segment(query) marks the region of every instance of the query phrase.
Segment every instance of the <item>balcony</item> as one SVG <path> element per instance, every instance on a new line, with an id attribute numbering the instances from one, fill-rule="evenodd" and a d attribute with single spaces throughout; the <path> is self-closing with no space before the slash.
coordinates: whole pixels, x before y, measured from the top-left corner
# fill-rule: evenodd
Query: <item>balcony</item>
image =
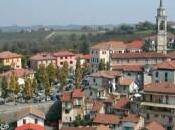
<path id="1" fill-rule="evenodd" d="M 164 104 L 160 103 L 148 102 L 143 102 L 142 101 L 141 106 L 148 106 L 155 107 L 164 108 L 175 109 L 175 105 Z"/>

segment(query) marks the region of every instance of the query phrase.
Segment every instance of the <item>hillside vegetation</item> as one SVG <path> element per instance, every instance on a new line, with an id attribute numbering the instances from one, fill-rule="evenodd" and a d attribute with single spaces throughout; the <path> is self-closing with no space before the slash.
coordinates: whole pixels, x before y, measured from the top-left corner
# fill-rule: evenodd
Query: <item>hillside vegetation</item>
<path id="1" fill-rule="evenodd" d="M 144 22 L 146 23 L 142 23 L 135 26 L 126 25 L 122 25 L 117 28 L 115 28 L 112 30 L 97 30 L 93 31 L 89 29 L 85 30 L 63 30 L 43 31 L 43 30 L 28 32 L 0 32 L 0 50 L 3 51 L 9 50 L 14 52 L 21 53 L 25 55 L 31 55 L 38 52 L 49 51 L 56 51 L 66 49 L 76 52 L 81 53 L 88 53 L 89 51 L 89 46 L 90 46 L 97 43 L 102 41 L 115 40 L 122 40 L 127 41 L 136 39 L 140 39 L 144 37 L 149 36 L 155 33 L 155 25 L 152 24 L 148 22 Z"/>

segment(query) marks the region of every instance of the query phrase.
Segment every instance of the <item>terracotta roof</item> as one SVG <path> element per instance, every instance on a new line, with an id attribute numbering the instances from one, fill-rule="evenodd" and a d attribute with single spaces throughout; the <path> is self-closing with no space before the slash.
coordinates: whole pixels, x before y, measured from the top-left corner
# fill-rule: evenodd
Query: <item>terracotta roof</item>
<path id="1" fill-rule="evenodd" d="M 92 111 L 97 112 L 99 112 L 102 107 L 103 107 L 103 103 L 99 101 L 94 101 L 93 104 Z"/>
<path id="2" fill-rule="evenodd" d="M 175 61 L 168 61 L 155 65 L 155 69 L 162 69 L 171 70 L 175 70 Z"/>
<path id="3" fill-rule="evenodd" d="M 144 92 L 161 93 L 170 94 L 175 94 L 175 84 L 170 83 L 166 82 L 162 82 L 164 83 L 152 83 L 144 86 Z"/>
<path id="4" fill-rule="evenodd" d="M 83 93 L 82 89 L 74 89 L 72 93 L 72 97 L 75 98 L 83 98 L 84 96 L 84 91 Z"/>
<path id="5" fill-rule="evenodd" d="M 146 126 L 147 129 L 150 130 L 165 130 L 165 129 L 161 124 L 156 121 L 153 121 L 147 125 Z"/>
<path id="6" fill-rule="evenodd" d="M 87 60 L 92 58 L 92 55 L 88 54 L 84 55 L 83 54 L 83 59 L 87 59 Z"/>
<path id="7" fill-rule="evenodd" d="M 119 124 L 120 120 L 118 116 L 109 114 L 97 114 L 93 122 L 98 124 L 109 125 Z"/>
<path id="8" fill-rule="evenodd" d="M 61 101 L 64 102 L 71 102 L 72 101 L 71 97 L 72 99 L 71 94 L 71 92 L 64 92 L 62 96 L 61 97 Z"/>
<path id="9" fill-rule="evenodd" d="M 25 124 L 21 126 L 16 128 L 15 130 L 30 130 L 28 129 L 33 130 L 45 130 L 45 128 L 44 127 L 40 125 L 34 124 L 28 123 L 30 124 Z"/>
<path id="10" fill-rule="evenodd" d="M 175 60 L 175 51 L 171 52 L 167 54 L 172 60 Z"/>
<path id="11" fill-rule="evenodd" d="M 15 76 L 19 77 L 18 78 L 27 76 L 31 74 L 33 74 L 35 73 L 31 70 L 25 69 L 17 69 L 13 70 L 10 70 L 6 72 L 0 74 L 0 77 L 6 76 L 4 77 L 10 77 L 14 72 Z"/>
<path id="12" fill-rule="evenodd" d="M 42 60 L 56 60 L 56 59 L 51 53 L 43 52 L 44 53 L 39 53 L 31 57 L 30 60 L 37 60 L 35 61 Z"/>
<path id="13" fill-rule="evenodd" d="M 27 107 L 29 108 L 25 108 L 16 113 L 16 117 L 19 119 L 26 116 L 30 114 L 34 115 L 43 119 L 45 119 L 45 116 L 43 112 L 39 110 L 32 107 Z"/>
<path id="14" fill-rule="evenodd" d="M 97 77 L 106 78 L 110 78 L 108 79 L 114 78 L 118 76 L 118 77 L 121 76 L 121 72 L 117 71 L 98 71 L 98 72 L 91 74 L 90 77 Z"/>
<path id="15" fill-rule="evenodd" d="M 113 108 L 116 109 L 125 109 L 125 108 L 129 103 L 129 99 L 127 98 L 122 98 L 118 100 L 115 104 L 114 106 L 113 104 Z"/>
<path id="16" fill-rule="evenodd" d="M 168 58 L 168 56 L 162 53 L 150 52 L 146 52 L 136 53 L 130 52 L 132 53 L 122 53 L 124 54 L 120 53 L 115 53 L 111 54 L 111 58 L 114 59 L 148 59 L 153 58 L 151 59 L 155 58 L 153 59 L 158 58 L 164 58 L 164 59 Z"/>
<path id="17" fill-rule="evenodd" d="M 127 78 L 120 78 L 119 81 L 119 85 L 126 86 L 132 85 L 131 84 L 133 81 L 134 83 L 134 80 Z"/>
<path id="18" fill-rule="evenodd" d="M 118 71 L 131 72 L 142 72 L 143 70 L 143 65 L 135 65 L 137 64 L 129 65 L 114 65 L 116 64 L 112 65 L 112 70 Z"/>
<path id="19" fill-rule="evenodd" d="M 0 52 L 0 59 L 13 58 L 21 58 L 22 56 L 16 53 L 14 53 L 7 51 L 3 51 L 5 52 Z"/>
<path id="20" fill-rule="evenodd" d="M 84 59 L 88 60 L 92 58 L 92 55 L 90 54 L 84 54 L 86 55 L 80 54 L 76 54 L 77 58 Z"/>
<path id="21" fill-rule="evenodd" d="M 108 48 L 116 49 L 120 49 L 118 48 L 123 49 L 127 48 L 126 47 L 126 44 L 122 41 L 107 41 L 109 42 L 105 42 L 99 43 L 91 47 L 93 49 L 110 49 Z"/>
<path id="22" fill-rule="evenodd" d="M 68 56 L 77 56 L 73 53 L 68 51 L 61 51 L 57 52 L 53 53 L 53 54 L 55 57 Z"/>
<path id="23" fill-rule="evenodd" d="M 138 123 L 140 119 L 140 115 L 139 117 L 138 115 L 129 113 L 129 114 L 126 115 L 128 116 L 123 116 L 121 120 L 123 122 L 129 122 Z"/>
<path id="24" fill-rule="evenodd" d="M 111 130 L 108 126 L 100 125 L 98 125 L 96 129 L 97 130 Z"/>
<path id="25" fill-rule="evenodd" d="M 144 41 L 142 40 L 135 40 L 131 42 L 126 44 L 127 45 L 127 49 L 142 49 L 143 45 L 144 45 Z"/>
<path id="26" fill-rule="evenodd" d="M 69 127 L 65 128 L 61 128 L 61 130 L 96 130 L 96 128 L 94 127 Z"/>

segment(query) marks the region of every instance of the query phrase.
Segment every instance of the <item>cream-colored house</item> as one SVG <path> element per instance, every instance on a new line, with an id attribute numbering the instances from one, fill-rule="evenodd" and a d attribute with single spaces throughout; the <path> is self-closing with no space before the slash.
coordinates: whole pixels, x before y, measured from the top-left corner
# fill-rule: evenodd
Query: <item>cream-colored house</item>
<path id="1" fill-rule="evenodd" d="M 161 63 L 169 59 L 170 58 L 166 55 L 162 53 L 150 52 L 144 52 L 140 53 L 132 53 L 116 54 L 118 53 L 111 54 L 111 59 L 110 66 L 121 65 L 134 65 L 132 64 L 137 65 L 153 65 Z"/>
<path id="2" fill-rule="evenodd" d="M 96 90 L 96 94 L 97 98 L 105 98 L 106 96 L 106 92 L 107 94 L 112 93 L 110 94 L 115 93 L 117 85 L 118 80 L 121 75 L 122 74 L 118 71 L 100 71 L 93 73 L 90 75 L 88 77 L 89 86 L 95 90 Z"/>
<path id="3" fill-rule="evenodd" d="M 175 123 L 175 85 L 171 83 L 165 82 L 161 82 L 163 83 L 152 83 L 144 86 L 144 93 L 143 100 L 141 103 L 141 113 L 144 118 L 145 118 L 145 122 L 156 121 L 160 122 L 166 129 L 172 129 Z"/>
<path id="4" fill-rule="evenodd" d="M 143 42 L 140 40 L 136 40 L 131 42 L 126 43 L 122 41 L 113 41 L 103 42 L 95 45 L 90 48 L 90 55 L 92 56 L 90 61 L 91 65 L 91 72 L 97 72 L 99 67 L 100 62 L 104 61 L 107 65 L 110 61 L 110 55 L 114 53 L 120 54 L 131 52 L 142 52 L 142 50 Z"/>
<path id="5" fill-rule="evenodd" d="M 80 89 L 75 89 L 71 92 L 67 92 L 63 93 L 62 98 L 61 96 L 62 106 L 62 120 L 63 124 L 67 124 L 71 123 L 75 120 L 77 116 L 83 117 L 85 115 L 85 111 L 84 109 L 85 105 L 84 101 L 85 103 L 85 97 L 83 91 Z"/>
<path id="6" fill-rule="evenodd" d="M 0 63 L 5 66 L 9 66 L 14 69 L 18 69 L 22 68 L 22 65 L 21 60 L 22 56 L 18 54 L 7 51 L 3 52 L 1 52 L 0 55 Z"/>

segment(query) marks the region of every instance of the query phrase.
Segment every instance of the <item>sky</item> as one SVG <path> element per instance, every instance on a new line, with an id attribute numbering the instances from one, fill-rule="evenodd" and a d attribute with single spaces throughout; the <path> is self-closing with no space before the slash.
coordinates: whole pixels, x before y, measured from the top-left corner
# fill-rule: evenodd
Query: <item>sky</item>
<path id="1" fill-rule="evenodd" d="M 148 21 L 155 22 L 156 10 L 159 4 L 159 0 L 0 0 L 0 26 L 19 25 L 23 26 L 34 25 L 68 25 L 72 24 L 83 25 L 94 25 L 94 24 L 98 25 L 111 24 L 132 23 L 136 23 L 140 21 Z M 175 14 L 174 10 L 175 4 L 175 0 L 164 0 L 164 6 L 166 7 L 168 14 L 168 19 L 172 21 L 173 19 L 175 22 Z"/>

